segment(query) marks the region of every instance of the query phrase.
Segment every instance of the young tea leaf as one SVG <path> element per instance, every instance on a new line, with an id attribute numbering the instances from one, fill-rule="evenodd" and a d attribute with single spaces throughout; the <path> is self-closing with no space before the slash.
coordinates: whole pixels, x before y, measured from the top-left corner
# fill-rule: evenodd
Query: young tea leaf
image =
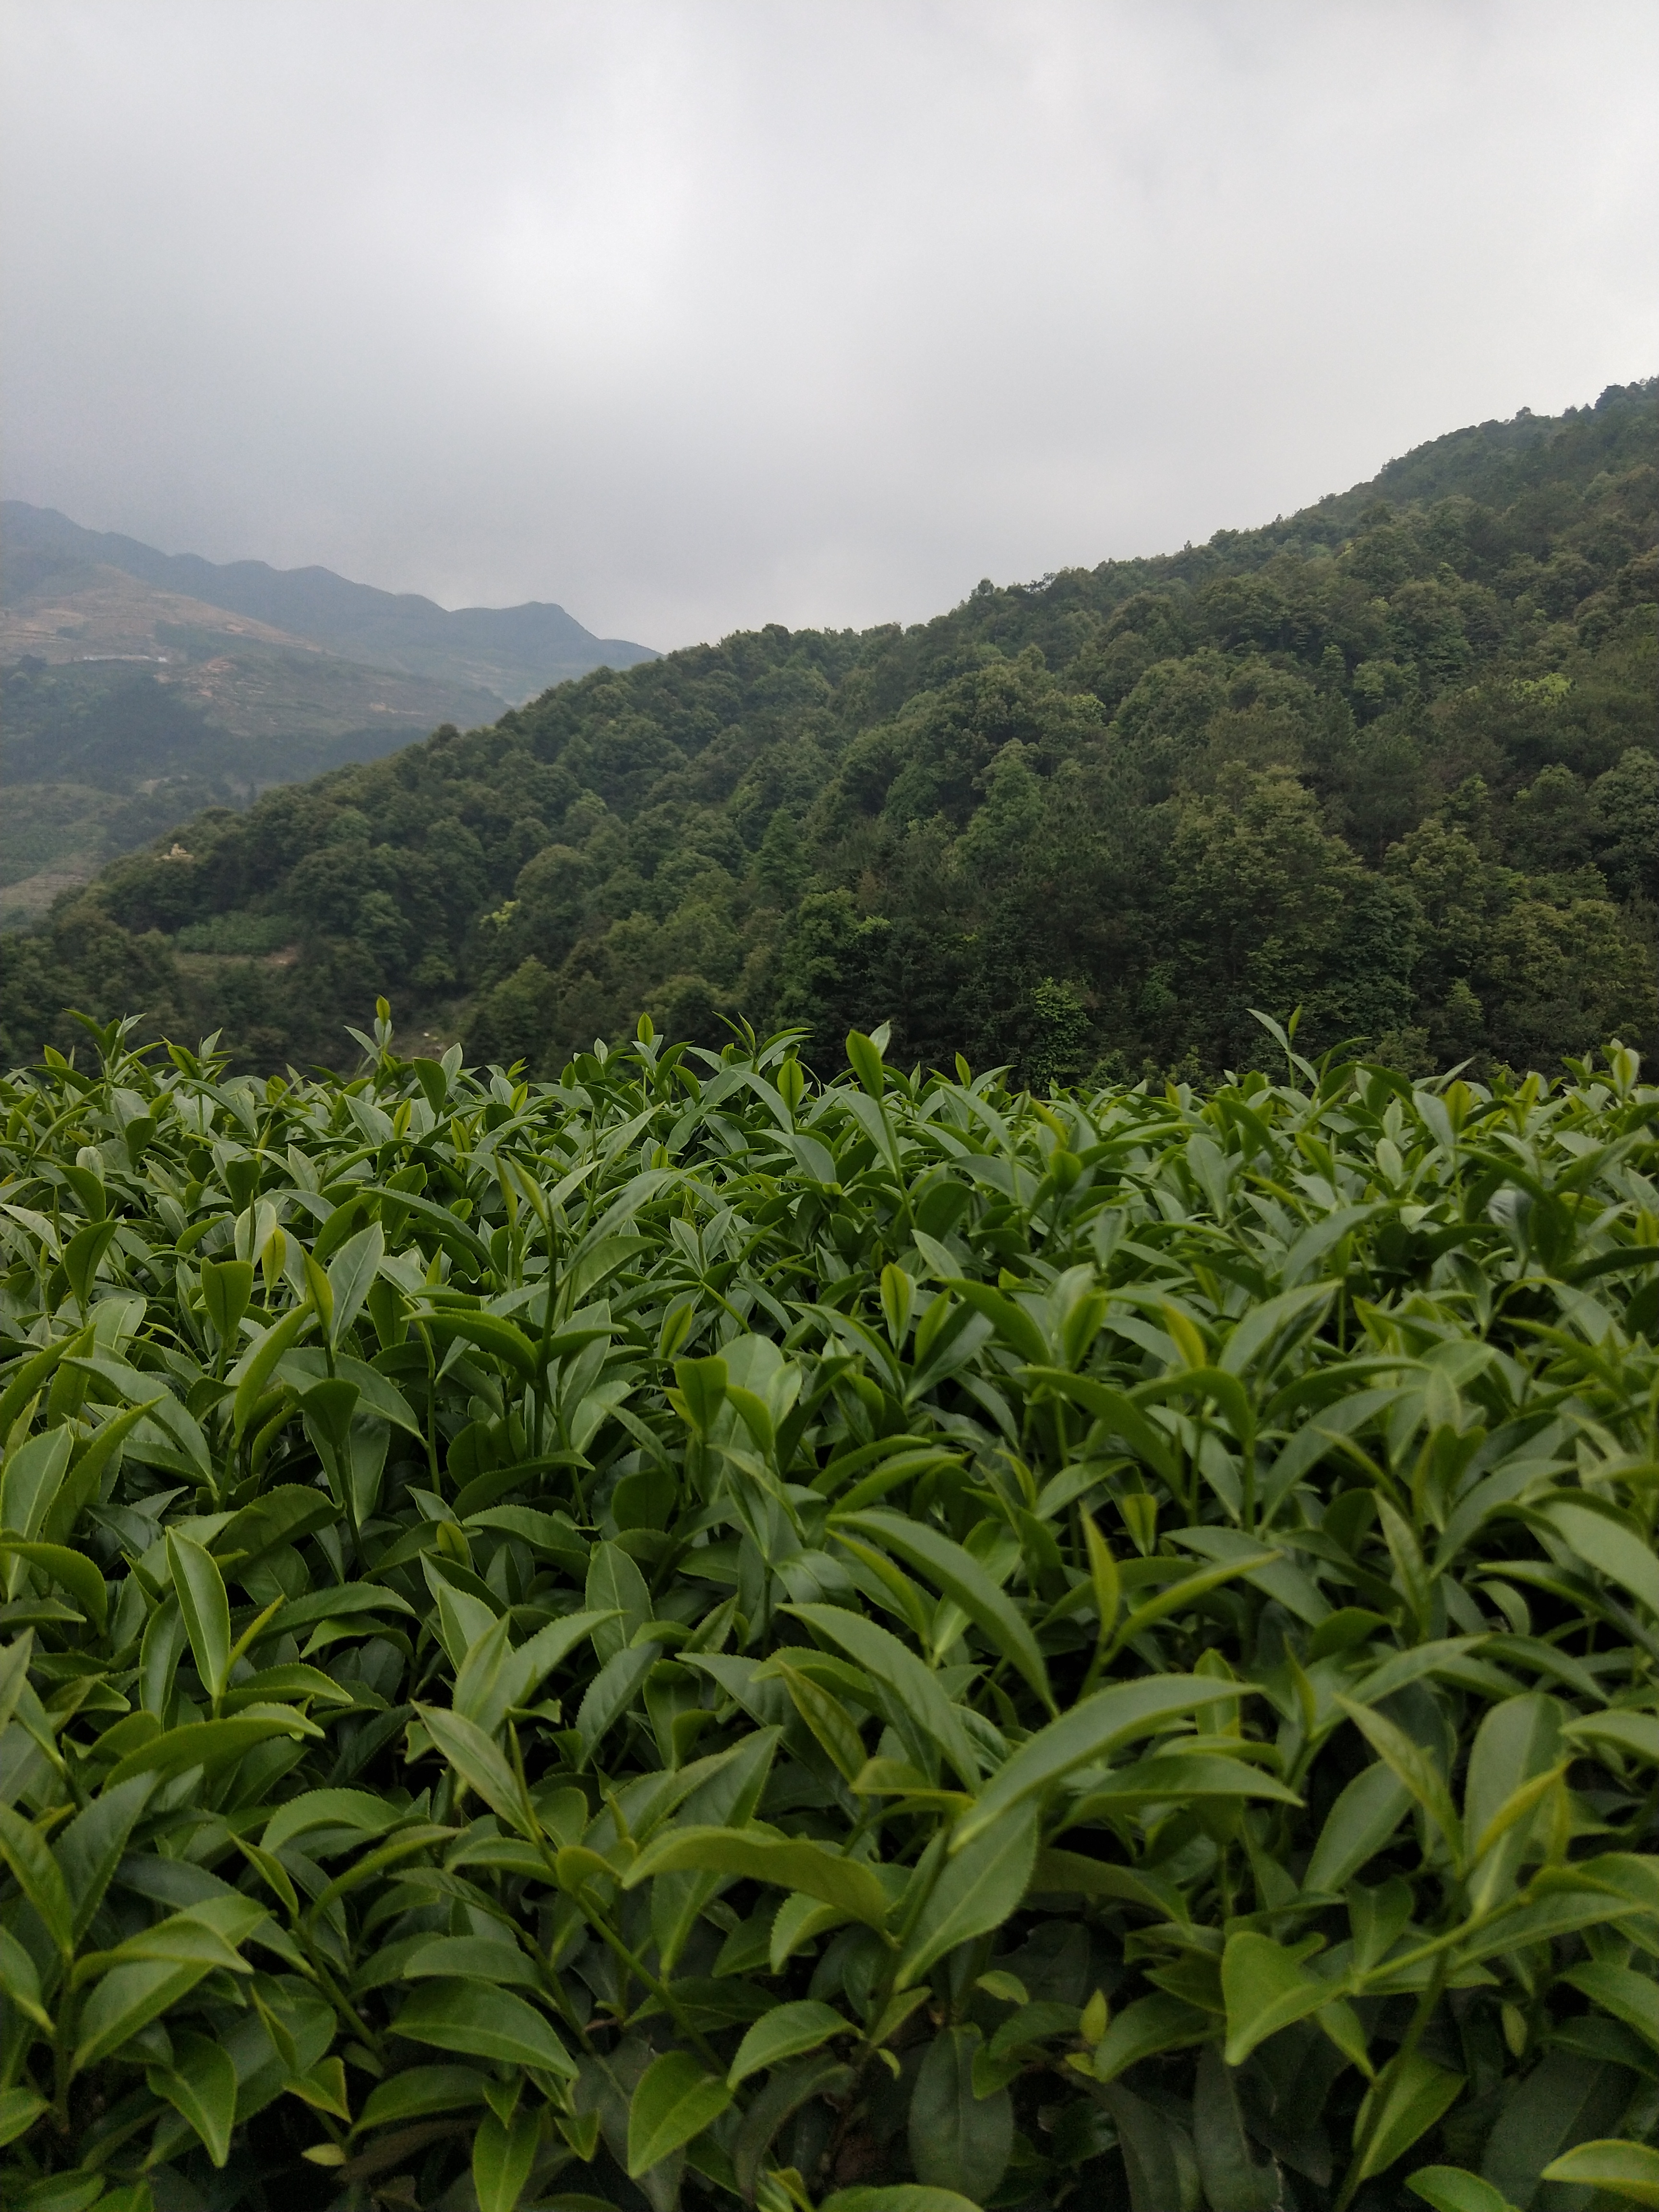
<path id="1" fill-rule="evenodd" d="M 707 2073 L 690 2052 L 668 2051 L 653 2061 L 636 2086 L 628 2108 L 627 2170 L 633 2179 L 650 2172 L 718 2118 L 732 2102 L 732 2092 L 726 2081 Z"/>

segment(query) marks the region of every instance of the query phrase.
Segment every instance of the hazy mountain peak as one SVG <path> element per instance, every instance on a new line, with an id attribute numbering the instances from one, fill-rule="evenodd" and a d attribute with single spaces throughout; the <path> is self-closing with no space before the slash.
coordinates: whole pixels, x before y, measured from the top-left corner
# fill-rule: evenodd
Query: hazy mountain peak
<path id="1" fill-rule="evenodd" d="M 57 511 L 8 500 L 0 503 L 0 525 L 4 527 L 5 601 L 38 591 L 52 571 L 70 562 L 118 569 L 155 588 L 246 617 L 345 658 L 400 672 L 482 687 L 505 702 L 515 702 L 602 665 L 623 668 L 657 657 L 653 650 L 629 641 L 597 637 L 556 603 L 531 602 L 514 607 L 447 610 L 419 594 L 390 592 L 344 578 L 319 565 L 283 570 L 253 559 L 218 565 L 193 554 L 169 555 L 120 533 L 90 532 Z"/>

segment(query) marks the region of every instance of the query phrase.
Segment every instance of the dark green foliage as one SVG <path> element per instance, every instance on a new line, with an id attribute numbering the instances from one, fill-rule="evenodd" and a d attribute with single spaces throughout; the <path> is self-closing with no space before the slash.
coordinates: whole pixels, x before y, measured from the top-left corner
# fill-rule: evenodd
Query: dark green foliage
<path id="1" fill-rule="evenodd" d="M 76 931 L 175 933 L 292 919 L 298 957 L 287 966 L 155 963 L 150 1024 L 219 1025 L 243 1067 L 334 1060 L 342 1032 L 388 987 L 432 1033 L 544 1073 L 644 1011 L 683 1040 L 718 1043 L 730 1018 L 804 1027 L 811 1059 L 830 1064 L 847 1027 L 889 1020 L 901 1054 L 948 1067 L 957 1051 L 1041 1085 L 1083 1074 L 1214 1073 L 1262 1060 L 1248 1006 L 1303 1007 L 1303 1037 L 1320 1048 L 1353 1037 L 1411 1068 L 1553 1066 L 1611 1033 L 1656 1043 L 1659 792 L 1654 710 L 1659 393 L 1652 384 L 1608 392 L 1595 408 L 1455 434 L 1290 520 L 1174 555 L 978 591 L 937 622 L 854 635 L 766 629 L 562 686 L 483 732 L 441 731 L 423 746 L 194 823 L 155 853 L 121 862 L 60 912 L 0 989 L 0 1049 L 16 1059 L 68 1038 L 63 1005 L 131 1011 L 77 952 Z"/>
<path id="2" fill-rule="evenodd" d="M 1659 1096 L 1621 1046 L 1563 1085 L 1413 1081 L 1382 1065 L 1310 1061 L 1269 1025 L 1279 1078 L 1032 1095 L 889 1068 L 885 1035 L 847 1036 L 851 1075 L 817 1085 L 790 1040 L 584 1052 L 545 1085 L 396 1054 L 384 1004 L 349 1083 L 236 1078 L 210 1051 L 142 1054 L 111 1024 L 92 1073 L 62 1060 L 0 1085 L 0 2191 L 37 2212 L 763 2207 L 767 2211 L 1393 2212 L 1406 2191 L 1455 2212 L 1564 2211 L 1659 2172 L 1659 1856 L 1658 1435 Z M 1036 986 L 1034 1038 L 1058 1079 L 1076 1049 L 1078 1000 L 1051 977 Z"/>
<path id="3" fill-rule="evenodd" d="M 246 657 L 224 684 L 230 697 L 207 704 L 177 678 L 121 665 L 122 655 L 52 665 L 27 655 L 0 672 L 0 726 L 4 732 L 7 814 L 0 830 L 0 909 L 8 888 L 53 866 L 86 867 L 143 845 L 205 807 L 242 804 L 271 785 L 310 776 L 343 763 L 373 759 L 411 742 L 454 700 L 488 708 L 488 693 L 441 685 L 416 685 L 396 713 L 377 717 L 372 726 L 350 726 L 354 701 L 328 695 L 331 678 L 338 675 L 346 690 L 374 686 L 376 672 L 341 667 L 320 656 L 266 648 Z M 178 661 L 212 662 L 232 639 L 210 635 L 167 640 Z"/>

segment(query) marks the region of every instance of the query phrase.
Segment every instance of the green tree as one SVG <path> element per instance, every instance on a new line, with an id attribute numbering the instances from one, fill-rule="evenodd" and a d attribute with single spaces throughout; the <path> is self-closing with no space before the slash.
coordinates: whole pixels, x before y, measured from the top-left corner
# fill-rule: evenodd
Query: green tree
<path id="1" fill-rule="evenodd" d="M 1592 809 L 1589 797 L 1570 767 L 1558 762 L 1542 769 L 1531 784 L 1516 793 L 1509 842 L 1517 864 L 1533 872 L 1547 874 L 1568 873 L 1589 864 L 1591 850 Z"/>
<path id="2" fill-rule="evenodd" d="M 1313 796 L 1287 771 L 1255 773 L 1237 768 L 1223 773 L 1213 797 L 1182 801 L 1160 904 L 1181 946 L 1182 967 L 1175 985 L 1188 1038 L 1240 1065 L 1250 1065 L 1260 1054 L 1249 1008 L 1282 1014 L 1324 998 L 1312 1026 L 1328 1042 L 1358 1012 L 1342 993 L 1328 992 L 1334 946 L 1351 945 L 1370 879 L 1345 846 L 1322 828 Z M 1393 980 L 1411 942 L 1393 931 L 1393 941 L 1377 948 L 1380 972 Z M 1386 1000 L 1390 1018 L 1376 1021 L 1377 1030 L 1395 1026 L 1399 993 Z"/>
<path id="3" fill-rule="evenodd" d="M 1041 1093 L 1054 1085 L 1069 1085 L 1080 1081 L 1089 1064 L 1091 1024 L 1086 1000 L 1074 984 L 1046 977 L 1032 994 L 1037 1034 L 1026 1056 L 1025 1074 L 1030 1088 Z"/>
<path id="4" fill-rule="evenodd" d="M 730 1040 L 732 1032 L 722 1018 L 726 1011 L 716 991 L 702 975 L 683 973 L 672 977 L 652 994 L 647 1010 L 658 1031 L 666 1042 L 684 1041 L 709 1049 L 718 1049 Z"/>
<path id="5" fill-rule="evenodd" d="M 466 1042 L 468 1054 L 481 1062 L 508 1065 L 518 1060 L 537 1068 L 555 1031 L 559 998 L 553 977 L 540 960 L 530 956 L 511 975 L 485 994 L 477 1007 Z"/>
<path id="6" fill-rule="evenodd" d="M 586 854 L 563 843 L 550 843 L 527 861 L 514 880 L 514 896 L 517 908 L 512 934 L 514 944 L 521 943 L 549 967 L 557 968 L 579 937 L 594 884 L 595 870 Z"/>
<path id="7" fill-rule="evenodd" d="M 1590 835 L 1595 858 L 1614 896 L 1624 898 L 1640 896 L 1659 901 L 1659 761 L 1650 750 L 1630 746 L 1616 764 L 1596 779 L 1590 793 Z"/>
<path id="8" fill-rule="evenodd" d="M 770 816 L 753 864 L 754 877 L 763 893 L 778 908 L 787 909 L 798 902 L 811 874 L 811 862 L 802 839 L 799 824 L 788 808 L 780 806 Z"/>
<path id="9" fill-rule="evenodd" d="M 1489 1048 L 1513 1067 L 1557 1071 L 1564 1056 L 1582 1054 L 1613 1036 L 1650 1054 L 1656 1044 L 1656 1005 L 1659 984 L 1651 949 L 1626 933 L 1618 909 L 1604 900 L 1577 899 L 1563 908 L 1532 899 L 1519 901 L 1497 925 L 1474 981 L 1486 1011 Z"/>

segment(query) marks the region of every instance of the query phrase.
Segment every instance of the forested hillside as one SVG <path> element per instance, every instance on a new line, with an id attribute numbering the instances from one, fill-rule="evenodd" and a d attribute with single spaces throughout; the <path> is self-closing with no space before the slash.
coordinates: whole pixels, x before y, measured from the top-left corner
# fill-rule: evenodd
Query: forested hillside
<path id="1" fill-rule="evenodd" d="M 819 1058 L 848 1030 L 890 1020 L 895 1059 L 1009 1064 L 1030 1084 L 1251 1065 L 1264 1042 L 1247 1010 L 1302 1011 L 1303 1045 L 1357 1038 L 1405 1069 L 1546 1066 L 1614 1035 L 1652 1047 L 1659 859 L 1654 690 L 1659 380 L 1608 390 L 1593 407 L 1457 432 L 1390 465 L 1375 482 L 1263 528 L 1170 555 L 978 590 L 932 623 L 854 635 L 764 629 L 563 685 L 495 724 L 269 794 L 246 812 L 210 811 L 60 905 L 44 932 L 8 945 L 0 1048 L 14 1061 L 75 1034 L 62 1009 L 130 1012 L 175 1036 L 222 1027 L 241 1066 L 339 1061 L 382 991 L 404 1028 L 543 1072 L 647 1011 L 669 1036 L 718 1042 L 724 1016 L 804 1026 Z"/>
<path id="2" fill-rule="evenodd" d="M 426 599 L 362 586 L 319 568 L 282 572 L 254 561 L 219 567 L 192 556 L 171 556 L 127 538 L 85 530 L 58 514 L 9 500 L 0 504 L 0 713 L 7 803 L 0 816 L 0 931 L 26 925 L 117 856 L 140 847 L 207 806 L 244 804 L 262 790 L 397 751 L 443 721 L 487 721 L 507 705 L 602 665 L 622 667 L 653 657 L 646 647 L 595 637 L 556 605 L 447 611 Z"/>

